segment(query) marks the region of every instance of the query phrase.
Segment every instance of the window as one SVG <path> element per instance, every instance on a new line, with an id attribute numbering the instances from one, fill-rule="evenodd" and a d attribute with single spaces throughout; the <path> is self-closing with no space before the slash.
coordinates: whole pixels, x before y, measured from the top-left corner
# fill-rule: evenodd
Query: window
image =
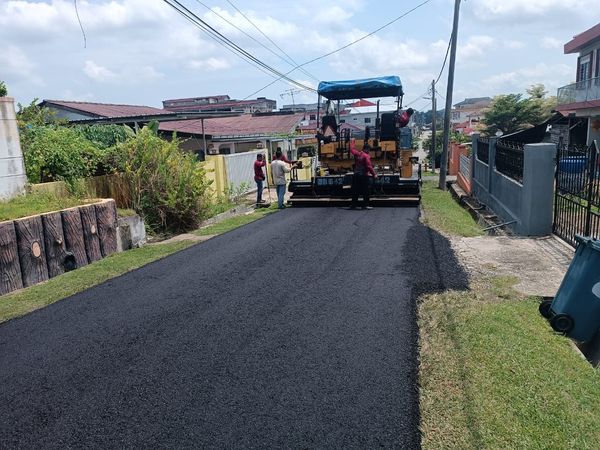
<path id="1" fill-rule="evenodd" d="M 340 122 L 341 123 L 345 123 L 345 119 L 340 119 L 339 123 Z"/>
<path id="2" fill-rule="evenodd" d="M 591 60 L 591 53 L 587 54 L 587 55 L 579 57 L 578 65 L 577 80 L 579 82 L 587 80 L 591 78 L 592 71 Z"/>
<path id="3" fill-rule="evenodd" d="M 452 119 L 455 120 L 459 120 L 460 118 L 460 112 L 453 112 L 451 113 L 452 115 Z"/>
<path id="4" fill-rule="evenodd" d="M 310 114 L 309 116 L 309 120 L 316 120 L 316 115 L 314 114 Z"/>
<path id="5" fill-rule="evenodd" d="M 364 123 L 366 124 L 371 123 L 371 119 L 370 117 L 366 117 L 365 119 L 364 117 Z"/>

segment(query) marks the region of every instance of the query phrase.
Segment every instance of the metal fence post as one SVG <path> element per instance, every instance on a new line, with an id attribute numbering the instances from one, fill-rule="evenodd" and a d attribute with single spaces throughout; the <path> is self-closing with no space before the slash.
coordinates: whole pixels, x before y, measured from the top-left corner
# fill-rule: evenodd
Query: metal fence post
<path id="1" fill-rule="evenodd" d="M 494 174 L 495 166 L 496 151 L 496 147 L 497 137 L 489 137 L 489 145 L 488 168 L 488 193 L 492 193 L 493 189 L 492 188 L 493 184 L 492 182 Z"/>
<path id="2" fill-rule="evenodd" d="M 478 140 L 480 136 L 480 133 L 472 133 L 472 145 L 470 163 L 470 177 L 469 181 L 472 192 L 474 188 L 475 170 L 476 166 L 475 161 L 478 149 Z"/>

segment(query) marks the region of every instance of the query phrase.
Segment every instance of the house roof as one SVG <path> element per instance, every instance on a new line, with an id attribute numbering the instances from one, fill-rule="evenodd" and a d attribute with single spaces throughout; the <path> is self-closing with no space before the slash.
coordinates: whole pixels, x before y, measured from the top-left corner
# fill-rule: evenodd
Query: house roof
<path id="1" fill-rule="evenodd" d="M 564 54 L 569 54 L 578 52 L 584 47 L 596 40 L 600 38 L 600 22 L 598 24 L 587 30 L 577 35 L 570 41 L 564 45 Z"/>
<path id="2" fill-rule="evenodd" d="M 40 105 L 43 106 L 54 106 L 92 116 L 99 117 L 105 117 L 109 118 L 130 116 L 149 115 L 156 115 L 168 112 L 162 109 L 147 106 L 129 105 L 113 104 L 71 101 L 53 100 L 43 100 Z"/>
<path id="3" fill-rule="evenodd" d="M 464 98 L 466 99 L 452 106 L 456 107 L 465 106 L 470 106 L 475 105 L 479 103 L 485 103 L 490 102 L 493 100 L 489 97 L 482 97 L 478 98 Z"/>
<path id="4" fill-rule="evenodd" d="M 364 99 L 361 99 L 347 106 L 354 107 L 359 107 L 376 106 L 376 103 L 374 103 Z"/>
<path id="5" fill-rule="evenodd" d="M 285 134 L 293 132 L 304 117 L 304 113 L 295 113 L 297 114 L 253 115 L 248 114 L 235 117 L 229 117 L 210 119 L 204 119 L 204 131 L 206 135 L 210 135 L 214 137 L 226 136 L 262 135 Z M 159 131 L 176 131 L 180 133 L 202 135 L 202 124 L 200 119 L 190 119 L 185 120 L 160 123 Z"/>
<path id="6" fill-rule="evenodd" d="M 183 98 L 169 99 L 163 100 L 163 103 L 168 102 L 180 102 L 184 101 L 205 100 L 213 99 L 222 100 L 230 100 L 230 99 L 229 95 L 216 95 L 212 96 L 195 97 L 187 98 Z"/>
<path id="7" fill-rule="evenodd" d="M 250 106 L 258 103 L 267 102 L 272 102 L 277 103 L 273 100 L 267 99 L 255 99 L 253 100 L 233 100 L 214 103 L 199 104 L 185 105 L 180 106 L 178 105 L 165 105 L 165 109 L 166 108 L 170 110 L 185 111 L 191 111 L 214 110 L 232 108 L 232 107 L 249 105 Z"/>

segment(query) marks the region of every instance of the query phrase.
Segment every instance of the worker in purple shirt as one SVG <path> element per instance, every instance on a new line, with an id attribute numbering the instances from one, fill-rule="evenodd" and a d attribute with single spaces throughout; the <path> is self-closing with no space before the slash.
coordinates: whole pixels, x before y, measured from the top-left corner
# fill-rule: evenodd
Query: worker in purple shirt
<path id="1" fill-rule="evenodd" d="M 263 154 L 257 154 L 257 158 L 254 164 L 254 179 L 256 183 L 257 187 L 257 199 L 256 203 L 259 204 L 263 202 L 262 198 L 263 184 L 265 179 L 265 175 L 262 168 L 266 166 L 266 161 L 265 163 Z"/>
<path id="2" fill-rule="evenodd" d="M 402 128 L 406 126 L 407 126 L 410 121 L 411 117 L 414 113 L 414 110 L 411 108 L 409 108 L 401 114 L 398 121 L 399 123 L 399 127 Z"/>
<path id="3" fill-rule="evenodd" d="M 352 201 L 350 209 L 356 209 L 358 205 L 358 198 L 361 194 L 363 198 L 363 203 L 362 210 L 373 209 L 369 205 L 369 185 L 370 177 L 377 177 L 373 167 L 369 153 L 369 149 L 366 145 L 361 152 L 356 150 L 355 139 L 353 138 L 350 142 L 350 151 L 355 158 L 355 162 L 352 183 Z"/>

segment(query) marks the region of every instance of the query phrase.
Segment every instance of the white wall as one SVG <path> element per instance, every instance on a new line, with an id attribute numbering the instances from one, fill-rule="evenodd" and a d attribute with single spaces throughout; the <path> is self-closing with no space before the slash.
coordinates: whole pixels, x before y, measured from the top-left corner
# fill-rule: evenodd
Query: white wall
<path id="1" fill-rule="evenodd" d="M 0 199 L 7 199 L 23 193 L 27 181 L 26 178 L 24 164 L 14 106 L 14 100 L 9 97 L 0 97 Z"/>

